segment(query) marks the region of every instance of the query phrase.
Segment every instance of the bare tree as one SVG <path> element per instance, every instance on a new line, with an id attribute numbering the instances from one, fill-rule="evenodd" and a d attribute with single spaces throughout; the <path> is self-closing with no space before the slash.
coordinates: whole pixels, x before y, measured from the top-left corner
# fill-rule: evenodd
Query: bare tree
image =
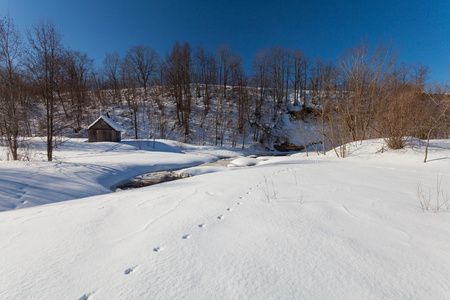
<path id="1" fill-rule="evenodd" d="M 21 126 L 26 119 L 25 115 L 27 110 L 23 105 L 24 96 L 23 85 L 23 78 L 21 69 L 23 49 L 21 36 L 9 15 L 6 15 L 0 22 L 0 131 L 1 135 L 5 137 L 6 142 L 13 160 L 18 160 L 19 136 L 21 130 Z"/>
<path id="2" fill-rule="evenodd" d="M 147 98 L 147 89 L 152 79 L 152 77 L 156 75 L 159 61 L 159 55 L 149 46 L 140 45 L 138 46 L 133 46 L 127 53 L 124 59 L 127 66 L 129 75 L 134 77 L 134 80 L 139 83 L 140 87 L 144 88 L 145 97 Z"/>
<path id="3" fill-rule="evenodd" d="M 85 109 L 88 99 L 89 80 L 93 69 L 93 60 L 88 57 L 86 53 L 82 53 L 79 51 L 67 50 L 63 60 L 65 85 L 66 92 L 70 99 L 71 111 L 70 117 L 75 119 L 74 131 L 77 132 L 81 130 L 82 126 L 83 117 L 85 113 Z"/>
<path id="4" fill-rule="evenodd" d="M 396 62 L 396 53 L 390 45 L 379 44 L 373 51 L 367 43 L 363 43 L 346 51 L 339 61 L 339 65 L 341 70 L 343 83 L 341 87 L 340 99 L 338 109 L 341 119 L 346 125 L 352 141 L 364 140 L 370 136 L 370 129 L 373 128 L 373 122 L 375 118 L 375 110 L 377 102 L 385 97 L 387 88 L 390 83 L 390 78 L 391 72 Z"/>
<path id="5" fill-rule="evenodd" d="M 107 52 L 103 61 L 103 71 L 106 77 L 110 83 L 113 90 L 113 95 L 114 101 L 120 101 L 121 97 L 120 92 L 120 75 L 121 71 L 120 68 L 122 63 L 119 54 L 116 52 L 109 53 Z"/>
<path id="6" fill-rule="evenodd" d="M 126 101 L 130 114 L 134 130 L 135 139 L 139 138 L 139 98 L 138 87 L 138 79 L 135 75 L 134 71 L 129 60 L 124 60 L 121 68 L 122 72 L 122 77 L 121 75 L 123 90 L 123 95 Z"/>
<path id="7" fill-rule="evenodd" d="M 106 95 L 105 91 L 107 88 L 107 86 L 104 73 L 100 68 L 98 69 L 93 71 L 91 75 L 91 83 L 93 91 L 93 92 L 95 96 L 94 100 L 99 101 L 94 103 L 98 106 L 101 106 L 106 105 Z"/>
<path id="8" fill-rule="evenodd" d="M 55 129 L 54 119 L 55 109 L 55 92 L 61 68 L 62 62 L 63 47 L 61 43 L 62 35 L 56 28 L 53 22 L 46 20 L 41 20 L 38 24 L 34 25 L 27 35 L 31 47 L 28 58 L 28 67 L 34 83 L 37 87 L 40 95 L 45 103 L 46 113 L 47 157 L 48 161 L 52 161 L 53 157 L 53 145 Z"/>
<path id="9" fill-rule="evenodd" d="M 237 113 L 238 111 L 237 120 L 237 130 L 241 135 L 244 131 L 245 126 L 244 122 L 248 107 L 248 93 L 247 89 L 248 83 L 248 79 L 245 74 L 241 57 L 236 53 L 232 57 L 230 64 L 230 70 L 233 95 L 237 96 Z"/>
<path id="10" fill-rule="evenodd" d="M 436 135 L 437 138 L 447 138 L 448 131 L 447 126 L 448 126 L 448 122 L 447 118 L 450 111 L 450 97 L 448 92 L 449 88 L 442 87 L 441 85 L 433 86 L 433 91 L 425 93 L 428 114 L 422 114 L 425 118 L 425 122 L 423 130 L 425 131 L 426 139 L 426 146 L 425 150 L 424 163 L 427 162 L 429 145 L 432 134 L 440 129 L 442 133 L 441 136 Z"/>
<path id="11" fill-rule="evenodd" d="M 255 88 L 254 94 L 258 95 L 255 100 L 253 115 L 254 117 L 254 140 L 259 140 L 259 133 L 261 126 L 262 113 L 263 107 L 266 101 L 270 81 L 269 74 L 269 64 L 268 49 L 262 50 L 258 51 L 253 61 L 252 72 L 252 83 Z"/>
<path id="12" fill-rule="evenodd" d="M 337 83 L 339 74 L 335 66 L 332 61 L 327 61 L 329 62 L 325 62 L 321 65 L 322 69 L 319 73 L 321 74 L 320 82 L 321 89 L 320 94 L 318 98 L 318 104 L 320 108 L 320 112 L 318 115 L 318 125 L 319 131 L 322 136 L 322 153 L 326 155 L 327 142 L 328 140 L 328 144 L 333 145 L 333 141 L 329 138 L 331 137 L 330 130 L 334 129 L 326 125 L 333 116 L 334 106 L 333 101 L 337 92 Z"/>
<path id="13" fill-rule="evenodd" d="M 309 64 L 309 60 L 304 54 L 301 50 L 294 50 L 292 57 L 292 75 L 291 80 L 294 93 L 294 106 L 298 106 L 301 101 L 303 107 L 307 106 L 306 105 L 306 97 L 305 95 L 306 91 L 306 87 L 308 79 Z"/>
<path id="14" fill-rule="evenodd" d="M 321 102 L 321 97 L 324 86 L 323 87 L 323 82 L 325 62 L 322 57 L 316 57 L 312 64 L 310 80 L 310 88 L 312 92 L 312 103 L 315 104 Z"/>
<path id="15" fill-rule="evenodd" d="M 273 112 L 272 119 L 276 122 L 279 114 L 282 108 L 288 108 L 287 98 L 288 88 L 289 90 L 290 65 L 291 51 L 284 49 L 280 46 L 276 46 L 269 49 L 269 57 L 268 59 L 269 63 L 270 85 L 270 89 L 272 94 L 273 100 Z"/>
<path id="16" fill-rule="evenodd" d="M 177 41 L 172 49 L 171 53 L 166 57 L 165 68 L 166 81 L 168 85 L 170 94 L 176 102 L 176 110 L 178 122 L 184 127 L 185 142 L 188 140 L 190 131 L 190 119 L 192 99 L 190 83 L 191 85 L 191 52 L 189 43 L 185 42 L 182 46 Z"/>
<path id="17" fill-rule="evenodd" d="M 418 89 L 422 91 L 424 91 L 426 82 L 428 80 L 429 72 L 429 67 L 424 65 L 420 63 L 418 63 L 412 66 L 412 78 L 414 86 Z"/>
<path id="18" fill-rule="evenodd" d="M 228 82 L 230 79 L 230 69 L 233 59 L 234 54 L 231 49 L 229 45 L 219 45 L 217 49 L 218 72 L 218 77 L 219 83 L 222 87 L 222 94 L 223 98 L 227 98 L 227 86 Z"/>
<path id="19" fill-rule="evenodd" d="M 193 61 L 195 66 L 194 70 L 194 74 L 196 86 L 197 97 L 203 97 L 203 113 L 205 117 L 208 112 L 210 107 L 211 93 L 211 87 L 216 81 L 216 70 L 217 72 L 216 61 L 214 55 L 210 52 L 206 52 L 201 43 L 197 48 L 193 56 Z"/>

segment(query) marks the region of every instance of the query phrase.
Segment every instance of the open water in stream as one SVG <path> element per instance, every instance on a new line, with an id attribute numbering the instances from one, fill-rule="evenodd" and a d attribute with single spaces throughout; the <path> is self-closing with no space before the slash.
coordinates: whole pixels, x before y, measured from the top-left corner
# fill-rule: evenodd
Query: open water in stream
<path id="1" fill-rule="evenodd" d="M 124 181 L 119 182 L 119 183 L 112 186 L 111 190 L 115 192 L 149 186 L 165 182 L 191 177 L 193 175 L 185 174 L 181 174 L 176 172 L 187 168 L 185 167 L 179 169 L 167 171 L 160 171 L 147 173 L 136 176 Z M 214 162 L 201 164 L 194 167 L 203 166 L 213 166 L 226 167 L 237 157 L 232 157 L 230 158 L 226 158 L 220 159 Z"/>

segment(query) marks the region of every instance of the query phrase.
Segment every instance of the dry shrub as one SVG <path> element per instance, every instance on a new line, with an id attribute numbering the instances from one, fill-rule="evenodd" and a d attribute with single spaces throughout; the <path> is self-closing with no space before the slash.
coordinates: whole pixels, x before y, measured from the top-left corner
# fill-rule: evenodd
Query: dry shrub
<path id="1" fill-rule="evenodd" d="M 377 123 L 380 134 L 385 140 L 389 149 L 400 149 L 404 148 L 406 138 L 413 135 L 422 111 L 423 109 L 420 94 L 408 85 L 400 88 L 395 87 L 383 101 L 382 101 L 377 114 Z"/>
<path id="2" fill-rule="evenodd" d="M 424 192 L 421 182 L 418 183 L 417 188 L 417 194 L 419 201 L 421 207 L 423 212 L 427 211 L 431 211 L 436 213 L 443 209 L 450 210 L 450 201 L 448 191 L 445 191 L 441 188 L 442 176 L 437 175 L 436 188 L 432 189 L 431 187 L 428 192 L 429 193 Z"/>

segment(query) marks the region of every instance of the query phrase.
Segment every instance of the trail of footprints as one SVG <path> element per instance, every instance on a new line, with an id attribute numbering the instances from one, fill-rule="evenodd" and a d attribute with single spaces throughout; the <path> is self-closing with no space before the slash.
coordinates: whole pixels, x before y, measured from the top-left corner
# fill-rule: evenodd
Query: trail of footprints
<path id="1" fill-rule="evenodd" d="M 129 275 L 133 273 L 139 266 L 137 264 L 136 266 L 128 268 L 124 270 L 124 275 Z M 96 291 L 89 293 L 83 295 L 79 300 L 88 300 L 91 296 L 95 295 Z M 159 246 L 155 247 L 152 251 L 157 253 L 163 251 L 165 247 Z M 185 240 L 190 239 L 191 235 L 190 234 L 186 234 L 180 237 Z M 242 200 L 246 199 L 245 198 L 244 196 L 240 196 L 239 199 L 240 201 L 235 204 L 240 205 L 242 204 Z M 199 228 L 205 228 L 207 224 L 206 223 L 197 224 Z M 218 216 L 217 217 L 218 220 L 222 220 L 226 217 L 224 216 L 226 215 L 222 214 Z M 248 192 L 247 190 L 246 195 L 250 195 L 253 188 L 250 187 Z M 233 207 L 228 207 L 226 210 L 230 212 L 233 211 Z M 258 188 L 263 184 L 260 181 L 256 188 Z"/>
<path id="2" fill-rule="evenodd" d="M 154 253 L 155 252 L 161 252 L 164 248 L 160 246 L 153 248 Z M 186 234 L 180 237 L 185 240 L 190 238 L 191 236 L 190 234 Z M 216 217 L 218 220 L 222 220 L 226 217 L 224 216 L 226 215 L 222 214 Z M 205 228 L 207 224 L 206 223 L 202 223 L 197 225 L 200 228 Z M 127 269 L 125 272 L 125 274 L 129 274 L 132 272 L 132 269 Z M 230 212 L 234 210 L 233 209 L 232 207 L 228 207 L 226 210 Z M 247 191 L 246 193 L 247 195 L 251 194 L 251 190 L 254 188 L 249 188 L 250 191 Z M 244 196 L 240 196 L 239 199 L 240 200 L 244 200 L 245 198 Z M 237 205 L 241 205 L 242 203 L 241 201 L 236 203 Z M 127 273 L 128 270 L 131 270 L 131 271 Z M 258 186 L 259 187 L 261 183 L 259 183 Z"/>
<path id="3" fill-rule="evenodd" d="M 129 275 L 135 272 L 135 271 L 139 266 L 140 265 L 135 265 L 135 266 L 125 269 L 123 273 L 125 275 Z M 89 299 L 96 294 L 96 291 L 93 292 L 84 294 L 83 296 L 78 299 L 80 300 L 87 300 Z M 159 253 L 160 252 L 164 250 L 164 247 L 160 246 L 156 246 L 158 247 L 153 248 L 153 252 Z M 190 234 L 186 234 L 180 237 L 184 240 L 188 240 L 191 236 Z M 226 217 L 225 216 L 224 214 L 219 214 L 221 215 L 217 216 L 217 220 L 222 220 Z M 199 225 L 198 223 L 198 228 L 204 228 L 208 225 L 205 223 L 200 223 Z M 241 205 L 243 200 L 246 198 L 242 196 L 238 198 L 241 200 L 235 204 L 240 205 Z M 228 207 L 226 210 L 229 212 L 233 211 L 233 207 Z M 249 191 L 246 192 L 247 195 L 251 194 L 251 190 L 254 188 L 249 188 Z M 258 188 L 262 184 L 261 182 L 257 185 Z"/>
<path id="4" fill-rule="evenodd" d="M 136 265 L 136 266 L 128 268 L 124 271 L 124 275 L 129 275 L 133 273 L 138 267 L 138 265 Z M 165 249 L 161 246 L 156 246 L 158 247 L 153 248 L 153 252 L 157 253 L 162 251 Z M 185 240 L 190 239 L 191 235 L 190 234 L 186 234 L 180 237 Z M 92 295 L 92 293 L 90 294 L 86 294 L 79 298 L 84 300 L 90 298 L 88 297 Z M 197 224 L 199 228 L 204 228 L 208 225 L 206 223 Z M 243 203 L 240 201 L 244 200 L 245 198 L 246 197 L 242 196 L 238 198 L 241 200 L 235 204 L 240 205 Z M 226 217 L 224 216 L 226 215 L 222 214 L 218 216 L 217 217 L 218 220 L 222 220 Z M 233 207 L 228 207 L 226 210 L 230 212 L 233 211 Z M 250 188 L 248 192 L 246 192 L 247 195 L 251 194 L 251 190 L 254 188 Z M 258 187 L 262 184 L 260 183 L 259 182 Z"/>

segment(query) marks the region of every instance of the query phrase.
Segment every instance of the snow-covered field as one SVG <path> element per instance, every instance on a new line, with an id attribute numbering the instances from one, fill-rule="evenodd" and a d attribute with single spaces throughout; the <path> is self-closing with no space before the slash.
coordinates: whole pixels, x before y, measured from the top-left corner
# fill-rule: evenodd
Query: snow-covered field
<path id="1" fill-rule="evenodd" d="M 424 147 L 408 146 L 407 150 L 378 152 L 382 146 L 381 141 L 368 141 L 352 146 L 348 158 L 339 159 L 331 152 L 326 156 L 298 154 L 286 157 L 241 158 L 227 166 L 204 166 L 183 171 L 197 176 L 134 190 L 110 193 L 108 187 L 121 180 L 147 171 L 185 167 L 227 156 L 238 156 L 235 151 L 211 147 L 197 147 L 159 140 L 155 151 L 144 141 L 139 151 L 131 142 L 94 144 L 70 141 L 56 154 L 63 162 L 0 162 L 1 209 L 13 209 L 0 213 L 0 299 L 388 299 L 448 299 L 450 291 L 450 210 L 443 206 L 440 212 L 422 211 L 416 192 L 420 182 L 425 193 L 435 188 L 439 180 L 442 192 L 450 192 L 450 141 L 432 141 L 428 163 L 422 163 Z M 35 205 L 70 199 L 74 200 L 14 210 L 14 204 Z"/>

